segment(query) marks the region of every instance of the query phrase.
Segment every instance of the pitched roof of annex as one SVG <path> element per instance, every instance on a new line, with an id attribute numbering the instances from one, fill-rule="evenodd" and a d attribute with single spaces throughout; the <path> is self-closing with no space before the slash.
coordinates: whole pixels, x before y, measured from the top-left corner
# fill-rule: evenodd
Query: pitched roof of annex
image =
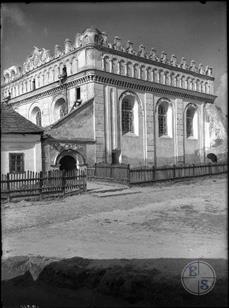
<path id="1" fill-rule="evenodd" d="M 4 134 L 41 134 L 43 133 L 43 129 L 39 127 L 24 117 L 14 110 L 11 106 L 1 103 L 1 133 Z"/>

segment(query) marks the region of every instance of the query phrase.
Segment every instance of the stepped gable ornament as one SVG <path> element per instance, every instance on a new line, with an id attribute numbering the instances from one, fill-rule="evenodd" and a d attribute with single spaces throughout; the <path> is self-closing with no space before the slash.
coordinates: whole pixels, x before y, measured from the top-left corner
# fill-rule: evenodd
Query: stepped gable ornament
<path id="1" fill-rule="evenodd" d="M 146 57 L 146 54 L 145 47 L 142 43 L 139 47 L 138 54 L 138 56 L 142 57 Z"/>
<path id="2" fill-rule="evenodd" d="M 204 73 L 203 65 L 200 63 L 198 68 L 198 72 L 201 74 L 205 74 Z"/>
<path id="3" fill-rule="evenodd" d="M 117 36 L 115 36 L 113 46 L 112 44 L 112 48 L 116 50 L 123 51 L 122 44 L 121 43 L 121 39 Z"/>
<path id="4" fill-rule="evenodd" d="M 78 48 L 82 46 L 82 34 L 81 33 L 77 33 L 75 37 L 75 45 L 74 43 L 75 48 Z"/>
<path id="5" fill-rule="evenodd" d="M 156 54 L 156 50 L 153 48 L 152 47 L 149 55 L 149 59 L 153 60 L 154 61 L 159 61 L 159 59 Z"/>
<path id="6" fill-rule="evenodd" d="M 177 64 L 177 59 L 175 55 L 171 55 L 170 63 L 172 66 L 176 66 Z"/>
<path id="7" fill-rule="evenodd" d="M 160 62 L 165 63 L 167 62 L 167 53 L 166 55 L 165 51 L 162 51 L 161 53 Z"/>
<path id="8" fill-rule="evenodd" d="M 102 32 L 101 37 L 101 45 L 107 47 L 108 47 L 108 36 L 106 32 Z"/>
<path id="9" fill-rule="evenodd" d="M 67 38 L 66 40 L 65 38 L 65 53 L 69 53 L 70 52 L 74 49 L 72 44 L 71 40 Z"/>
<path id="10" fill-rule="evenodd" d="M 180 64 L 180 68 L 186 69 L 187 67 L 187 63 L 185 58 L 183 57 L 182 56 Z"/>
<path id="11" fill-rule="evenodd" d="M 205 74 L 208 76 L 212 76 L 213 74 L 213 69 L 211 67 L 207 66 L 206 67 Z"/>
<path id="12" fill-rule="evenodd" d="M 57 58 L 63 55 L 63 53 L 60 46 L 57 44 L 56 43 L 54 50 L 54 57 Z"/>
<path id="13" fill-rule="evenodd" d="M 128 40 L 127 42 L 127 46 L 125 51 L 130 54 L 135 54 L 133 47 L 133 43 L 132 42 Z"/>
<path id="14" fill-rule="evenodd" d="M 191 70 L 189 71 L 193 71 L 196 72 L 196 62 L 193 60 L 191 60 L 189 69 Z"/>
<path id="15" fill-rule="evenodd" d="M 32 70 L 37 67 L 51 60 L 51 58 L 50 51 L 43 48 L 41 49 L 35 46 L 34 45 L 34 50 L 31 56 L 28 57 L 26 61 L 23 65 L 23 73 L 25 73 Z"/>

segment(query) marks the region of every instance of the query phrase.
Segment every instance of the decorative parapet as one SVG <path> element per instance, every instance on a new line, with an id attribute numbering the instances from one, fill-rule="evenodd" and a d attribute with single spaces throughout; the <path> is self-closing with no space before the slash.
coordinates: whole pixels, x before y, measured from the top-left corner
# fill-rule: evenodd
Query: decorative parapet
<path id="1" fill-rule="evenodd" d="M 107 35 L 105 32 L 101 32 L 97 29 L 91 26 L 82 33 L 77 33 L 73 44 L 69 39 L 66 39 L 64 43 L 64 51 L 59 45 L 55 45 L 53 57 L 50 53 L 50 51 L 43 48 L 34 47 L 33 53 L 27 59 L 23 65 L 22 70 L 20 67 L 14 66 L 8 69 L 3 72 L 4 80 L 5 84 L 6 84 L 22 76 L 28 72 L 32 71 L 36 68 L 43 65 L 52 60 L 63 56 L 74 51 L 76 49 L 84 47 L 88 45 L 95 45 L 104 47 L 108 48 L 128 54 L 134 55 L 139 57 L 144 58 L 161 63 L 166 64 L 173 67 L 181 68 L 187 71 L 186 73 L 190 72 L 194 72 L 204 76 L 213 77 L 213 72 L 212 68 L 208 66 L 204 69 L 203 65 L 201 63 L 197 68 L 195 61 L 192 59 L 189 65 L 184 57 L 182 57 L 180 62 L 180 64 L 175 55 L 171 55 L 170 60 L 165 51 L 162 51 L 160 56 L 158 56 L 156 51 L 153 47 L 148 54 L 143 44 L 141 44 L 138 49 L 138 51 L 134 50 L 133 43 L 128 41 L 125 49 L 123 46 L 121 40 L 118 36 L 114 36 L 114 42 L 109 44 Z"/>

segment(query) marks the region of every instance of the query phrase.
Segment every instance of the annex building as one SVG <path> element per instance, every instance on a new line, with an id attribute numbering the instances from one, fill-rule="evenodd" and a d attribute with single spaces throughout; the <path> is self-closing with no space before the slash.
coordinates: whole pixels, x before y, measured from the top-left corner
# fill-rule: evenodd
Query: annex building
<path id="1" fill-rule="evenodd" d="M 127 163 L 133 166 L 155 166 L 204 162 L 207 154 L 208 126 L 208 118 L 206 114 L 206 106 L 215 102 L 213 68 L 195 64 L 195 60 L 188 63 L 184 57 L 180 61 L 173 55 L 169 58 L 164 51 L 159 56 L 154 48 L 147 52 L 142 44 L 136 50 L 129 40 L 124 46 L 119 37 L 115 37 L 113 43 L 108 42 L 107 34 L 91 27 L 81 33 L 77 33 L 74 42 L 66 39 L 63 48 L 56 44 L 53 56 L 49 50 L 34 47 L 34 51 L 26 60 L 22 67 L 13 66 L 4 71 L 4 81 L 2 85 L 2 95 L 17 112 L 44 129 L 42 155 L 43 169 L 62 168 L 66 167 L 70 169 L 77 165 L 85 164 L 90 165 L 101 162 L 112 163 Z"/>

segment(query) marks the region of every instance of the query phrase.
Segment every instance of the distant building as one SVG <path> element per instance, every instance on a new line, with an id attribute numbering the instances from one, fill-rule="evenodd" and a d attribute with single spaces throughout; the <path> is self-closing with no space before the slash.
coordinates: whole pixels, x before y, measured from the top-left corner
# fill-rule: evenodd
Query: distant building
<path id="1" fill-rule="evenodd" d="M 138 165 L 158 166 L 163 165 L 203 162 L 206 158 L 205 143 L 206 128 L 205 123 L 205 108 L 207 104 L 213 104 L 215 99 L 214 92 L 214 78 L 210 67 L 204 68 L 201 64 L 197 66 L 195 62 L 188 63 L 183 57 L 180 62 L 173 54 L 170 59 L 164 51 L 159 56 L 153 48 L 148 53 L 142 44 L 136 51 L 132 43 L 128 41 L 125 47 L 119 37 L 115 37 L 114 42 L 109 44 L 107 34 L 92 27 L 87 29 L 82 33 L 77 33 L 73 43 L 67 38 L 62 49 L 56 44 L 53 56 L 48 50 L 35 47 L 33 53 L 27 59 L 21 68 L 14 66 L 4 71 L 4 83 L 2 87 L 2 96 L 10 96 L 10 104 L 21 114 L 36 124 L 45 128 L 46 137 L 44 145 L 44 162 L 45 169 L 56 168 L 63 168 L 68 162 L 73 161 L 72 166 L 85 163 L 90 165 L 101 162 L 113 163 L 117 162 Z"/>
<path id="2" fill-rule="evenodd" d="M 19 114 L 10 107 L 3 104 L 1 106 L 1 174 L 12 173 L 22 173 L 28 170 L 38 172 L 42 170 L 42 161 L 41 138 L 43 130 Z"/>

